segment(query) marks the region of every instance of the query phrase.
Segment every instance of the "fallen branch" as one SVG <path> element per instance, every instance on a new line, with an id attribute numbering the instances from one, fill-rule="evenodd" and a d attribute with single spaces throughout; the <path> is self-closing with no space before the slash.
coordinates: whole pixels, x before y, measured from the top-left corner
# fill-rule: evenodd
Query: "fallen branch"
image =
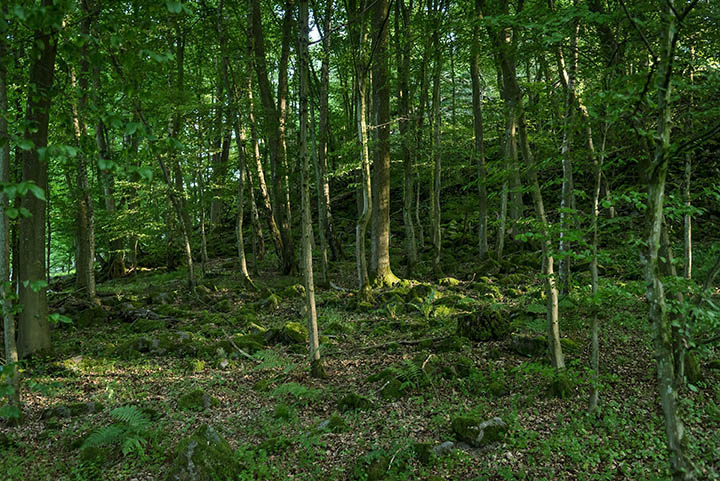
<path id="1" fill-rule="evenodd" d="M 237 346 L 232 339 L 232 337 L 228 335 L 224 328 L 222 330 L 232 347 L 233 347 L 242 355 L 252 361 L 258 364 L 262 362 L 251 355 Z"/>

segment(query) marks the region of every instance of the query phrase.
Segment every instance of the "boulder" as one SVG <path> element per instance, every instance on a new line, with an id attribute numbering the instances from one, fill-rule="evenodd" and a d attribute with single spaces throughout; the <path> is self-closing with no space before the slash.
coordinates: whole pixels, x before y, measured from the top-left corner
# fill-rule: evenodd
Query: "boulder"
<path id="1" fill-rule="evenodd" d="M 226 440 L 221 437 L 213 427 L 204 425 L 189 437 L 184 439 L 179 443 L 174 457 L 174 461 L 165 481 L 227 481 L 237 479 L 243 468 L 235 458 L 232 448 Z"/>
<path id="2" fill-rule="evenodd" d="M 503 340 L 509 335 L 510 325 L 508 320 L 502 311 L 493 309 L 485 306 L 479 306 L 475 312 L 457 314 L 457 335 L 475 341 Z"/>
<path id="3" fill-rule="evenodd" d="M 458 440 L 478 448 L 483 447 L 501 440 L 507 432 L 508 428 L 506 423 L 498 416 L 486 421 L 482 421 L 478 418 L 467 416 L 460 416 L 452 419 L 452 430 Z"/>
<path id="4" fill-rule="evenodd" d="M 95 402 L 89 402 L 87 403 L 76 403 L 56 405 L 43 411 L 41 415 L 41 419 L 60 418 L 68 418 L 88 414 L 98 413 L 103 410 L 103 405 Z"/>
<path id="5" fill-rule="evenodd" d="M 183 395 L 178 399 L 177 404 L 178 409 L 194 411 L 202 411 L 219 405 L 219 401 L 215 398 L 209 395 L 203 389 L 196 389 Z"/>
<path id="6" fill-rule="evenodd" d="M 544 357 L 547 353 L 548 347 L 547 338 L 543 336 L 512 335 L 511 348 L 517 354 L 527 357 Z"/>
<path id="7" fill-rule="evenodd" d="M 357 410 L 361 411 L 366 410 L 372 407 L 372 402 L 368 398 L 359 395 L 355 393 L 349 393 L 342 398 L 338 403 L 338 410 L 342 412 Z"/>

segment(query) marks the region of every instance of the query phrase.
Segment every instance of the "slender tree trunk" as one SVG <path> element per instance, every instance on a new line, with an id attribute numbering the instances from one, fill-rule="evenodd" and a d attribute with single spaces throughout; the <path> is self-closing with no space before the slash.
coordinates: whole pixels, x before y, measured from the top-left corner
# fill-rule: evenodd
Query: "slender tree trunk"
<path id="1" fill-rule="evenodd" d="M 304 275 L 309 339 L 310 372 L 313 377 L 325 377 L 321 362 L 318 335 L 317 316 L 315 300 L 313 274 L 312 241 L 312 222 L 310 202 L 310 171 L 308 151 L 308 84 L 309 79 L 308 70 L 309 60 L 308 44 L 309 40 L 308 15 L 308 5 L 307 0 L 299 0 L 299 40 L 300 50 L 299 54 L 300 86 L 300 143 L 299 147 L 302 166 L 301 174 L 302 180 L 301 200 L 302 206 L 303 270 Z"/>
<path id="2" fill-rule="evenodd" d="M 245 130 L 241 128 L 236 98 L 230 94 L 235 90 L 231 88 L 229 70 L 229 62 L 222 21 L 223 0 L 220 0 L 218 7 L 217 24 L 218 39 L 221 51 L 222 75 L 225 93 L 224 103 L 228 106 L 228 110 L 235 134 L 238 157 L 238 170 L 240 174 L 238 181 L 236 229 L 238 260 L 242 277 L 245 284 L 254 290 L 255 286 L 248 272 L 243 231 L 244 209 L 244 194 L 246 163 L 246 135 Z"/>
<path id="3" fill-rule="evenodd" d="M 201 271 L 203 278 L 206 274 L 206 270 L 209 259 L 208 258 L 206 226 L 207 222 L 206 209 L 206 191 L 202 164 L 202 160 L 200 157 L 197 178 L 200 213 L 201 250 Z"/>
<path id="4" fill-rule="evenodd" d="M 285 274 L 294 273 L 296 269 L 290 228 L 289 205 L 287 198 L 287 192 L 283 193 L 283 182 L 285 178 L 286 153 L 285 148 L 285 119 L 287 84 L 287 73 L 292 20 L 292 1 L 286 2 L 283 22 L 281 56 L 279 67 L 278 84 L 278 103 L 275 103 L 268 74 L 261 14 L 259 0 L 252 0 L 251 4 L 249 21 L 251 28 L 250 38 L 254 57 L 254 64 L 263 106 L 266 130 L 268 136 L 272 174 L 272 192 L 273 212 L 276 217 L 281 239 L 282 269 Z"/>
<path id="5" fill-rule="evenodd" d="M 20 358 L 51 349 L 46 288 L 45 242 L 46 238 L 46 201 L 30 193 L 21 199 L 21 206 L 30 212 L 31 217 L 20 219 L 18 227 L 18 242 L 21 247 L 18 251 L 18 279 L 19 303 L 22 307 L 18 322 L 18 339 L 17 344 Z M 43 31 L 35 31 L 28 87 L 29 91 L 25 125 L 32 125 L 34 129 L 28 129 L 25 133 L 25 138 L 33 142 L 33 148 L 23 152 L 22 180 L 33 182 L 46 193 L 48 188 L 47 159 L 39 157 L 39 149 L 47 147 L 49 117 L 51 102 L 51 92 L 54 76 L 57 47 L 57 34 L 55 30 Z M 53 5 L 53 0 L 43 0 L 43 6 L 50 9 Z"/>
<path id="6" fill-rule="evenodd" d="M 412 152 L 412 129 L 410 105 L 410 89 L 411 35 L 410 11 L 412 6 L 408 7 L 404 1 L 397 1 L 395 16 L 395 35 L 400 41 L 400 48 L 396 49 L 398 72 L 398 93 L 399 125 L 401 140 L 404 173 L 403 196 L 403 219 L 405 234 L 406 260 L 408 277 L 412 276 L 417 263 L 417 249 L 413 219 L 413 206 L 414 196 Z"/>
<path id="7" fill-rule="evenodd" d="M 372 50 L 372 85 L 377 139 L 373 167 L 374 174 L 373 203 L 373 213 L 375 217 L 374 242 L 375 248 L 373 253 L 374 261 L 373 284 L 380 286 L 390 286 L 395 284 L 398 280 L 391 270 L 389 249 L 390 235 L 390 81 L 388 63 L 389 0 L 377 0 L 374 4 L 372 22 L 373 26 L 372 30 L 375 41 Z"/>
<path id="8" fill-rule="evenodd" d="M 473 114 L 474 140 L 474 155 L 477 163 L 479 204 L 478 203 L 479 219 L 478 237 L 479 241 L 479 260 L 484 259 L 488 253 L 488 218 L 487 175 L 485 159 L 483 128 L 483 117 L 482 108 L 483 94 L 480 79 L 479 67 L 480 59 L 480 27 L 477 23 L 473 25 L 470 67 L 472 86 Z M 476 16 L 481 13 L 480 0 L 475 0 Z"/>
<path id="9" fill-rule="evenodd" d="M 323 287 L 330 287 L 329 274 L 329 258 L 328 253 L 329 247 L 328 243 L 327 222 L 327 215 L 325 200 L 323 175 L 321 171 L 316 135 L 315 109 L 311 105 L 310 110 L 311 123 L 310 128 L 311 132 L 312 154 L 316 180 L 318 211 L 318 236 L 320 240 L 320 254 L 321 278 L 318 284 Z"/>
<path id="10" fill-rule="evenodd" d="M 673 330 L 666 308 L 664 288 L 661 278 L 659 254 L 663 221 L 663 204 L 665 185 L 670 155 L 671 107 L 671 80 L 674 54 L 677 40 L 677 28 L 674 7 L 674 0 L 668 0 L 663 9 L 664 29 L 660 49 L 660 55 L 657 76 L 657 126 L 653 159 L 646 175 L 648 182 L 648 196 L 646 213 L 647 227 L 647 252 L 645 260 L 645 272 L 649 310 L 649 318 L 653 326 L 657 367 L 658 391 L 664 415 L 667 444 L 670 455 L 670 463 L 673 479 L 678 481 L 695 479 L 694 468 L 688 456 L 684 427 L 679 412 L 678 392 L 675 388 L 675 380 L 673 356 Z"/>
<path id="11" fill-rule="evenodd" d="M 77 158 L 77 185 L 78 189 L 77 208 L 77 226 L 76 237 L 77 247 L 76 270 L 76 288 L 82 292 L 81 296 L 92 302 L 96 302 L 94 263 L 95 253 L 95 221 L 93 204 L 88 180 L 86 151 L 89 146 L 85 117 L 88 112 L 89 79 L 90 73 L 87 44 L 82 44 L 81 53 L 79 79 L 73 67 L 70 71 L 72 87 L 77 90 L 77 100 L 72 105 L 74 135 L 80 152 Z M 86 36 L 90 34 L 90 29 L 92 18 L 85 11 L 86 15 L 81 25 L 81 33 Z"/>
<path id="12" fill-rule="evenodd" d="M 318 181 L 319 185 L 318 189 L 321 200 L 319 204 L 319 219 L 325 226 L 326 237 L 332 260 L 339 260 L 342 256 L 342 249 L 337 237 L 333 220 L 330 198 L 330 186 L 328 176 L 328 161 L 330 126 L 329 96 L 330 76 L 330 47 L 331 25 L 334 0 L 326 0 L 324 16 L 322 23 L 323 35 L 322 42 L 323 50 L 321 68 L 319 92 L 319 128 L 318 139 L 319 147 L 317 151 L 318 159 L 319 176 Z"/>
<path id="13" fill-rule="evenodd" d="M 432 227 L 433 261 L 433 272 L 438 277 L 442 277 L 441 258 L 441 207 L 440 202 L 442 159 L 441 130 L 441 105 L 440 87 L 442 67 L 442 50 L 439 38 L 439 31 L 441 23 L 440 18 L 441 14 L 439 1 L 437 0 L 434 15 L 436 15 L 435 26 L 433 34 L 433 47 L 434 51 L 433 70 L 433 90 L 432 101 L 433 109 L 432 113 L 433 119 L 433 176 L 431 209 Z"/>
<path id="14" fill-rule="evenodd" d="M 6 214 L 6 210 L 10 205 L 7 195 L 1 195 L 0 200 L 0 301 L 2 305 L 2 310 L 4 333 L 4 347 L 6 367 L 10 369 L 8 380 L 10 391 L 7 398 L 11 406 L 20 409 L 20 380 L 17 365 L 19 359 L 16 341 L 16 331 L 12 297 L 12 284 L 10 280 L 10 221 Z M 7 95 L 7 68 L 5 62 L 7 51 L 6 40 L 4 34 L 0 39 L 0 139 L 5 139 L 0 147 L 0 184 L 10 183 L 10 151 L 9 142 L 5 141 L 9 138 L 8 120 L 9 116 L 9 109 Z M 6 10 L 4 6 L 0 12 L 5 16 Z"/>
<path id="15" fill-rule="evenodd" d="M 255 196 L 254 181 L 253 182 L 252 171 L 246 163 L 245 170 L 246 178 L 248 186 L 249 199 L 250 203 L 252 225 L 255 236 L 253 243 L 254 265 L 255 274 L 258 274 L 258 262 L 264 258 L 265 252 L 265 244 L 262 226 L 260 222 L 258 209 Z M 253 150 L 255 147 L 253 144 Z"/>

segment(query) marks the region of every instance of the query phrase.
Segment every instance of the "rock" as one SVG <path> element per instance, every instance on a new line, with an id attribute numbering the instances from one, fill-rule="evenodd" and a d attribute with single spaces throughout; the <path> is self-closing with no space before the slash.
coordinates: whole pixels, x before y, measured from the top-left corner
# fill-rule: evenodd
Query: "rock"
<path id="1" fill-rule="evenodd" d="M 84 328 L 99 325 L 105 323 L 109 318 L 107 311 L 103 308 L 99 306 L 93 306 L 78 312 L 71 317 L 75 326 L 79 328 Z"/>
<path id="2" fill-rule="evenodd" d="M 433 459 L 435 455 L 433 449 L 429 443 L 414 443 L 413 448 L 413 452 L 416 459 L 421 463 L 426 465 L 430 463 Z"/>
<path id="3" fill-rule="evenodd" d="M 299 298 L 305 296 L 305 287 L 301 284 L 295 284 L 285 288 L 281 293 L 282 297 L 289 298 Z"/>
<path id="4" fill-rule="evenodd" d="M 228 442 L 219 435 L 213 427 L 204 424 L 191 436 L 182 440 L 179 444 L 175 454 L 174 461 L 166 481 L 227 481 L 237 479 L 243 468 L 235 458 L 233 451 Z"/>
<path id="5" fill-rule="evenodd" d="M 287 322 L 283 327 L 281 331 L 281 342 L 288 344 L 306 344 L 308 341 L 308 333 L 307 329 L 304 325 L 297 322 Z"/>
<path id="6" fill-rule="evenodd" d="M 440 457 L 445 456 L 449 454 L 455 449 L 456 445 L 453 441 L 447 441 L 433 447 L 432 451 L 435 456 Z"/>
<path id="7" fill-rule="evenodd" d="M 275 310 L 279 308 L 281 299 L 275 294 L 272 293 L 258 302 L 258 303 L 262 308 L 266 309 Z"/>
<path id="8" fill-rule="evenodd" d="M 473 341 L 478 341 L 501 340 L 507 337 L 509 333 L 509 323 L 505 316 L 501 311 L 492 309 L 488 307 L 479 306 L 477 312 L 467 313 L 463 313 L 456 316 L 457 320 L 457 335 L 468 338 Z"/>
<path id="9" fill-rule="evenodd" d="M 474 447 L 480 448 L 496 442 L 502 439 L 506 433 L 508 428 L 506 423 L 500 417 L 495 417 L 489 420 L 483 422 L 476 418 L 467 416 L 460 416 L 452 419 L 452 429 L 458 440 L 469 444 Z"/>
<path id="10" fill-rule="evenodd" d="M 438 281 L 439 285 L 444 286 L 452 287 L 457 286 L 461 283 L 458 279 L 451 277 L 445 277 L 443 278 L 442 278 Z"/>
<path id="11" fill-rule="evenodd" d="M 90 402 L 86 403 L 77 403 L 58 405 L 52 407 L 44 410 L 41 415 L 41 419 L 60 418 L 68 418 L 88 414 L 98 413 L 103 410 L 103 405 L 95 402 Z"/>
<path id="12" fill-rule="evenodd" d="M 396 400 L 401 398 L 404 394 L 403 383 L 397 378 L 394 377 L 385 382 L 380 392 L 381 398 L 388 400 Z"/>
<path id="13" fill-rule="evenodd" d="M 183 395 L 178 399 L 177 404 L 178 409 L 194 411 L 202 411 L 219 405 L 219 401 L 206 393 L 201 389 L 197 389 Z"/>
<path id="14" fill-rule="evenodd" d="M 685 376 L 688 383 L 694 385 L 703 380 L 703 375 L 698 361 L 696 356 L 691 352 L 686 352 L 684 359 L 684 366 Z"/>
<path id="15" fill-rule="evenodd" d="M 548 346 L 546 337 L 542 336 L 514 335 L 513 334 L 510 348 L 517 354 L 527 357 L 543 357 L 547 355 Z"/>
<path id="16" fill-rule="evenodd" d="M 359 395 L 355 393 L 349 393 L 342 398 L 338 403 L 338 410 L 342 412 L 350 411 L 355 410 L 366 410 L 372 407 L 372 402 L 368 398 Z"/>
<path id="17" fill-rule="evenodd" d="M 345 421 L 340 415 L 334 414 L 330 418 L 323 421 L 319 423 L 316 427 L 317 430 L 326 430 L 335 433 L 343 432 L 347 431 L 349 427 Z"/>

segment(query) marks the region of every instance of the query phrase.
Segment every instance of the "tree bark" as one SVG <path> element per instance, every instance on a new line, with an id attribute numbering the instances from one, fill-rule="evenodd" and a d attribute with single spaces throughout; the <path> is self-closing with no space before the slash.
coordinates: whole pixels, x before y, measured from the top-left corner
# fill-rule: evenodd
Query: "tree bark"
<path id="1" fill-rule="evenodd" d="M 310 372 L 313 377 L 325 377 L 321 362 L 318 335 L 317 316 L 315 300 L 313 274 L 312 243 L 312 222 L 310 202 L 310 165 L 308 153 L 308 84 L 309 78 L 308 71 L 309 59 L 308 44 L 309 40 L 308 17 L 308 0 L 299 0 L 299 40 L 300 50 L 299 54 L 300 94 L 300 143 L 299 147 L 302 167 L 301 173 L 302 181 L 301 199 L 302 209 L 303 267 L 307 315 L 307 324 L 309 335 L 309 346 Z"/>
<path id="2" fill-rule="evenodd" d="M 664 288 L 661 278 L 659 254 L 663 221 L 663 201 L 670 154 L 671 110 L 671 83 L 673 60 L 677 39 L 677 26 L 674 11 L 674 0 L 667 0 L 663 9 L 664 24 L 657 75 L 657 125 L 652 163 L 646 173 L 648 198 L 646 211 L 647 247 L 645 262 L 645 273 L 649 311 L 649 319 L 653 326 L 658 389 L 664 416 L 667 445 L 670 456 L 670 465 L 673 479 L 678 481 L 695 479 L 694 468 L 687 454 L 687 445 L 684 428 L 679 412 L 678 393 L 676 389 L 673 356 L 673 331 L 666 308 Z"/>
<path id="3" fill-rule="evenodd" d="M 433 175 L 431 209 L 433 255 L 432 259 L 433 271 L 436 277 L 442 277 L 441 258 L 441 207 L 440 203 L 442 162 L 441 127 L 441 104 L 440 87 L 442 67 L 442 50 L 439 37 L 439 32 L 441 24 L 441 8 L 439 0 L 435 0 L 434 13 L 435 17 L 433 36 L 433 50 L 434 54 L 433 65 L 433 92 L 432 97 L 433 139 L 432 143 L 433 161 Z"/>
<path id="4" fill-rule="evenodd" d="M 480 27 L 477 22 L 473 25 L 472 36 L 472 43 L 470 63 L 470 68 L 472 87 L 474 142 L 474 154 L 477 165 L 479 203 L 478 201 L 479 221 L 478 237 L 479 241 L 479 260 L 484 259 L 488 253 L 488 224 L 487 213 L 488 209 L 487 186 L 487 175 L 485 158 L 482 105 L 483 93 L 480 81 L 479 65 L 480 61 Z M 481 8 L 481 0 L 475 0 L 475 15 L 480 18 Z"/>
<path id="5" fill-rule="evenodd" d="M 18 281 L 19 303 L 23 308 L 18 321 L 18 346 L 19 356 L 23 358 L 35 353 L 49 350 L 51 346 L 46 289 L 45 241 L 46 235 L 46 201 L 28 193 L 21 201 L 21 206 L 30 212 L 31 217 L 20 219 L 18 230 L 18 242 L 21 247 L 18 252 Z M 22 180 L 32 182 L 46 192 L 48 186 L 47 159 L 39 155 L 39 149 L 47 147 L 49 117 L 51 102 L 51 92 L 54 76 L 57 47 L 57 33 L 54 29 L 46 31 L 39 30 L 34 33 L 33 53 L 28 86 L 29 91 L 25 125 L 33 125 L 34 128 L 25 132 L 25 138 L 33 142 L 33 147 L 23 152 Z M 43 7 L 52 8 L 53 0 L 43 0 Z"/>

